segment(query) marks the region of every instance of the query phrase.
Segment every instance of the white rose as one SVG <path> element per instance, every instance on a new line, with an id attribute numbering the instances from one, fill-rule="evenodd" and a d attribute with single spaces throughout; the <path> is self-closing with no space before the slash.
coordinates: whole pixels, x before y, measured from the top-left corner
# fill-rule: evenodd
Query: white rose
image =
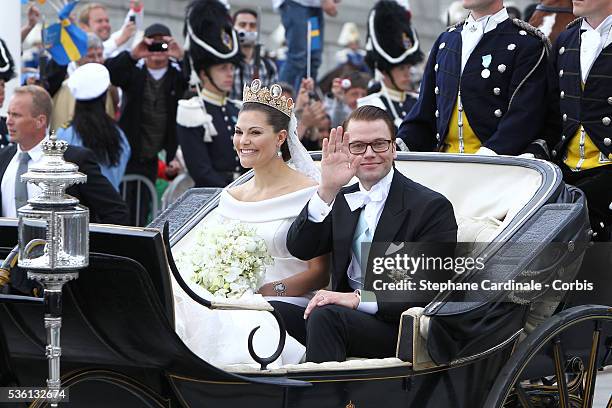
<path id="1" fill-rule="evenodd" d="M 230 283 L 235 281 L 240 275 L 242 271 L 242 270 L 239 265 L 232 265 L 229 269 L 228 273 L 225 277 L 225 280 Z"/>

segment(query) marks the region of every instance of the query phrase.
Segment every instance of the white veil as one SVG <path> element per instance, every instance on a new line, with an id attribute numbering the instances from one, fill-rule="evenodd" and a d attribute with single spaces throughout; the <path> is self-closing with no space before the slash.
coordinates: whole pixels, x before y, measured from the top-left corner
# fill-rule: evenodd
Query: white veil
<path id="1" fill-rule="evenodd" d="M 293 166 L 296 170 L 305 175 L 320 183 L 320 172 L 310 155 L 299 139 L 297 131 L 297 119 L 291 108 L 291 113 L 288 131 L 287 144 L 291 158 L 288 163 Z M 243 103 L 257 103 L 269 106 L 275 109 L 279 109 L 278 107 L 258 100 L 252 95 L 261 89 L 261 81 L 256 79 L 250 84 L 244 84 Z M 282 89 L 278 84 L 273 84 L 269 91 L 273 99 L 281 97 Z M 294 106 L 292 100 L 288 100 L 292 105 L 286 104 L 287 107 Z M 287 112 L 280 110 L 285 114 Z"/>
<path id="2" fill-rule="evenodd" d="M 294 113 L 292 112 L 289 124 L 287 142 L 291 158 L 289 163 L 293 165 L 296 170 L 320 183 L 320 171 L 314 162 L 311 156 L 298 138 L 297 129 L 297 119 Z"/>

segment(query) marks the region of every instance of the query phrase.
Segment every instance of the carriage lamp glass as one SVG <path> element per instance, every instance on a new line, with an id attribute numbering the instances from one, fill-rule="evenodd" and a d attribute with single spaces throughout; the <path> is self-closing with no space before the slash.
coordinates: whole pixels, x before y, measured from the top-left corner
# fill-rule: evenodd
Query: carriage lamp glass
<path id="1" fill-rule="evenodd" d="M 28 278 L 39 282 L 44 290 L 44 301 L 45 307 L 44 322 L 47 338 L 46 355 L 48 362 L 49 375 L 47 381 L 48 395 L 55 396 L 47 399 L 51 406 L 57 406 L 61 399 L 60 360 L 61 353 L 60 338 L 62 303 L 62 288 L 65 283 L 78 278 L 78 270 L 88 266 L 89 245 L 88 240 L 89 212 L 87 208 L 80 206 L 77 199 L 66 194 L 66 189 L 73 184 L 86 182 L 86 176 L 78 171 L 78 165 L 64 161 L 63 156 L 67 148 L 67 142 L 57 140 L 52 134 L 42 145 L 43 155 L 39 163 L 30 166 L 29 171 L 21 176 L 21 181 L 34 184 L 41 189 L 41 194 L 28 200 L 28 204 L 18 209 L 18 229 L 19 253 L 18 266 L 26 270 Z"/>
<path id="2" fill-rule="evenodd" d="M 63 155 L 68 145 L 64 142 L 56 140 L 52 135 L 47 141 L 43 142 L 43 157 L 39 163 L 30 167 L 30 171 L 22 176 L 22 181 L 35 184 L 43 191 L 40 195 L 28 200 L 28 204 L 18 209 L 19 267 L 29 270 L 47 271 L 74 270 L 88 266 L 88 234 L 89 214 L 88 209 L 79 205 L 77 199 L 65 194 L 65 189 L 74 184 L 86 182 L 86 176 L 78 171 L 78 167 L 72 163 L 64 162 Z"/>

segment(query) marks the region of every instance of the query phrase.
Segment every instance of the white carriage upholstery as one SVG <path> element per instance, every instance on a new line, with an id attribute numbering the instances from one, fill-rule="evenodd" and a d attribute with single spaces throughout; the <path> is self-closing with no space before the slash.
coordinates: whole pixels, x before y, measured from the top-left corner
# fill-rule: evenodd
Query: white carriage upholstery
<path id="1" fill-rule="evenodd" d="M 409 178 L 442 194 L 450 200 L 453 206 L 459 229 L 458 234 L 458 242 L 488 242 L 494 239 L 535 194 L 542 182 L 542 177 L 537 171 L 524 167 L 474 163 L 405 161 L 396 161 L 396 168 Z"/>
<path id="2" fill-rule="evenodd" d="M 260 370 L 258 365 L 252 364 L 235 364 L 222 367 L 224 371 L 240 374 L 253 374 L 260 373 L 279 375 L 314 372 L 331 371 L 340 371 L 374 369 L 396 367 L 409 367 L 413 364 L 393 357 L 388 358 L 376 359 L 364 359 L 352 358 L 342 362 L 333 361 L 320 363 L 307 362 L 298 364 L 288 364 L 278 368 L 274 368 L 263 371 Z"/>

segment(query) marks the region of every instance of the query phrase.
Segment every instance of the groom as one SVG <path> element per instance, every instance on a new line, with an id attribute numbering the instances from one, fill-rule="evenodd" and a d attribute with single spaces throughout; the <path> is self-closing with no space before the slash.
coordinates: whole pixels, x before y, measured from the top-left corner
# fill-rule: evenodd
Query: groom
<path id="1" fill-rule="evenodd" d="M 287 323 L 288 332 L 306 345 L 306 360 L 312 362 L 343 361 L 350 356 L 373 358 L 391 357 L 395 355 L 399 321 L 401 313 L 412 306 L 423 305 L 410 299 L 408 295 L 400 301 L 387 302 L 368 291 L 362 300 L 361 242 L 411 242 L 456 243 L 457 227 L 451 203 L 443 196 L 410 180 L 394 169 L 393 163 L 396 156 L 395 127 L 386 112 L 374 106 L 364 106 L 355 110 L 346 121 L 346 132 L 344 136 L 342 127 L 332 130 L 329 139 L 323 141 L 321 167 L 321 181 L 318 190 L 293 223 L 287 235 L 287 247 L 291 254 L 304 261 L 332 252 L 331 291 L 319 290 L 302 313 L 306 323 L 296 324 L 296 308 L 292 308 L 293 316 L 289 315 L 287 307 L 279 310 Z M 355 175 L 360 182 L 344 187 Z"/>

